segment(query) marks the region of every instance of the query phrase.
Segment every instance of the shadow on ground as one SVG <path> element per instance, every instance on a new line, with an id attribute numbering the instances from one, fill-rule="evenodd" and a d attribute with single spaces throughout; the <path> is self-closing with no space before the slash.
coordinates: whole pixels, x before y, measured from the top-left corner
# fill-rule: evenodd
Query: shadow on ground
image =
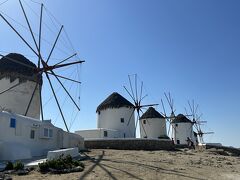
<path id="1" fill-rule="evenodd" d="M 132 179 L 142 180 L 144 179 L 140 177 L 135 174 L 133 174 L 125 169 L 121 169 L 121 166 L 118 164 L 125 164 L 132 165 L 138 167 L 142 167 L 148 171 L 152 171 L 163 174 L 174 175 L 174 176 L 186 178 L 198 180 L 204 180 L 201 178 L 190 176 L 189 177 L 186 173 L 178 172 L 180 171 L 166 169 L 151 165 L 143 164 L 141 163 L 124 160 L 114 160 L 104 159 L 105 152 L 103 151 L 102 150 L 102 154 L 97 157 L 99 158 L 95 159 L 88 156 L 88 158 L 93 164 L 90 168 L 81 175 L 79 179 L 82 180 L 84 179 L 97 167 L 101 168 L 109 177 L 109 178 L 114 180 L 121 179 L 123 178 L 119 177 L 117 178 L 114 173 L 110 172 L 113 170 L 115 170 L 126 174 L 127 175 Z M 110 162 L 110 166 L 109 164 L 105 164 L 106 162 Z"/>

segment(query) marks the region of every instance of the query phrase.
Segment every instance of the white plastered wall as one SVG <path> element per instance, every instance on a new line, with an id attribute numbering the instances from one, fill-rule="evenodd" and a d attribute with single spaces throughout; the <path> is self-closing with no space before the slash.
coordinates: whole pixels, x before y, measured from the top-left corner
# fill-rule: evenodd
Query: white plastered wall
<path id="1" fill-rule="evenodd" d="M 56 127 L 52 125 L 50 121 L 41 121 L 31 118 L 6 112 L 0 112 L 0 160 L 11 160 L 24 159 L 28 159 L 34 156 L 39 156 L 46 155 L 48 150 L 54 150 L 62 148 L 78 147 L 82 150 L 84 147 L 84 139 L 80 136 L 76 134 L 66 132 L 61 129 Z M 44 129 L 52 129 L 52 137 L 44 137 Z M 15 128 L 10 127 L 11 118 L 16 119 L 16 124 Z M 32 140 L 30 136 L 31 130 L 34 130 L 35 134 Z"/>
<path id="2" fill-rule="evenodd" d="M 76 131 L 75 133 L 83 137 L 85 140 L 90 139 L 97 139 L 102 138 L 100 139 L 105 138 L 103 139 L 112 138 L 124 138 L 124 136 L 123 132 L 116 130 L 100 128 L 99 129 L 83 130 Z"/>
<path id="3" fill-rule="evenodd" d="M 1 108 L 14 113 L 17 114 L 25 115 L 27 108 L 31 98 L 33 92 L 35 88 L 36 82 L 26 80 L 19 85 L 15 87 L 0 95 L 0 108 Z M 39 90 L 39 86 L 38 86 L 33 97 L 30 107 L 26 116 L 38 119 L 40 118 L 40 101 Z M 0 81 L 1 86 L 0 87 L 0 92 L 2 92 L 19 83 L 19 78 L 16 79 L 12 82 L 10 82 L 10 77 L 5 77 L 7 78 L 2 78 Z"/>
<path id="4" fill-rule="evenodd" d="M 143 138 L 157 138 L 168 135 L 167 134 L 166 129 L 166 122 L 164 118 L 150 118 L 146 119 L 143 119 L 139 120 L 140 126 L 140 137 Z M 144 120 L 147 123 L 145 124 L 144 125 Z"/>
<path id="5" fill-rule="evenodd" d="M 186 141 L 188 137 L 193 140 L 194 137 L 193 132 L 192 123 L 173 123 L 172 126 L 173 126 L 172 131 L 172 138 L 174 139 L 174 143 L 177 144 L 178 139 L 180 142 L 180 144 L 187 144 L 187 141 Z"/>
<path id="6" fill-rule="evenodd" d="M 110 129 L 117 130 L 123 133 L 124 137 L 127 138 L 134 138 L 135 136 L 135 120 L 133 111 L 135 110 L 132 108 L 122 107 L 120 108 L 110 108 L 103 110 L 100 111 L 100 113 L 97 113 L 97 128 Z M 121 119 L 122 117 L 124 120 L 124 122 L 122 124 Z M 132 117 L 131 116 L 132 112 L 133 113 Z M 128 121 L 130 121 L 128 126 Z"/>

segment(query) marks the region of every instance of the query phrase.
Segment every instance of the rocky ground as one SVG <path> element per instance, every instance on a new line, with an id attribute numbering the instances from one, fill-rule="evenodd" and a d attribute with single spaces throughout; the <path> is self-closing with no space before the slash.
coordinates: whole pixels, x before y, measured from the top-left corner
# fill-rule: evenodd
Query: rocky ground
<path id="1" fill-rule="evenodd" d="M 140 180 L 147 179 L 194 179 L 198 180 L 209 179 L 223 180 L 230 179 L 240 179 L 240 156 L 234 156 L 222 150 L 211 149 L 203 151 L 183 149 L 178 151 L 135 151 L 113 150 L 93 150 L 85 154 L 91 158 L 84 161 L 85 169 L 83 172 L 58 175 L 46 174 L 41 174 L 36 170 L 31 172 L 26 176 L 12 176 L 13 179 L 34 179 L 38 180 L 47 179 L 55 180 L 56 179 L 60 180 L 83 179 L 136 179 Z"/>

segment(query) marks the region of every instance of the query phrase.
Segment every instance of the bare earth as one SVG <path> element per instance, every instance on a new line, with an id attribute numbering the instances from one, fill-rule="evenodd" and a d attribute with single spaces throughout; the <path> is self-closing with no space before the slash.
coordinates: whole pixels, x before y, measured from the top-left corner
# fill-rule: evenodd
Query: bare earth
<path id="1" fill-rule="evenodd" d="M 125 179 L 136 179 L 140 180 L 147 179 L 170 179 L 168 180 L 177 179 L 194 179 L 198 180 L 207 179 L 214 179 L 219 180 L 233 179 L 235 180 L 240 179 L 240 157 L 227 156 L 221 155 L 219 153 L 212 150 L 208 150 L 201 152 L 193 150 L 189 150 L 185 149 L 185 150 L 175 152 L 161 151 L 134 151 L 112 150 L 93 150 L 86 154 L 92 158 L 88 160 L 84 161 L 85 165 L 85 170 L 80 173 L 73 173 L 60 175 L 42 174 L 36 171 L 31 172 L 28 176 L 14 176 L 13 179 L 17 179 L 24 180 L 22 179 L 40 180 L 47 179 L 54 180 L 56 179 L 61 180 L 84 179 Z"/>

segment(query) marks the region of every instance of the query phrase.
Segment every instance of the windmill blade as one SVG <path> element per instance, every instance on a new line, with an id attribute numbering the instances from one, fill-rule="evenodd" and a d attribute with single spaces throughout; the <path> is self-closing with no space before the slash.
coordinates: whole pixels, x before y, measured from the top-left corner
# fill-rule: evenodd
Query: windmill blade
<path id="1" fill-rule="evenodd" d="M 135 109 L 133 109 L 133 110 L 128 121 L 127 126 L 129 126 L 130 122 L 135 111 Z"/>
<path id="2" fill-rule="evenodd" d="M 0 95 L 5 93 L 14 88 L 20 85 L 21 84 L 23 83 L 20 82 L 16 84 L 5 90 L 1 92 L 0 91 Z"/>
<path id="3" fill-rule="evenodd" d="M 134 98 L 135 97 L 131 95 L 131 94 L 125 86 L 123 86 L 126 91 L 132 99 L 134 102 L 135 105 L 136 103 L 136 102 Z"/>
<path id="4" fill-rule="evenodd" d="M 172 127 L 171 121 L 169 124 L 168 132 L 168 136 L 169 136 L 171 125 Z"/>
<path id="5" fill-rule="evenodd" d="M 202 134 L 214 134 L 214 132 L 205 132 Z"/>
<path id="6" fill-rule="evenodd" d="M 161 98 L 161 102 L 164 113 L 165 118 L 166 116 L 166 112 L 163 101 Z"/>
<path id="7" fill-rule="evenodd" d="M 186 108 L 187 107 L 184 107 L 186 115 L 188 115 L 189 114 Z"/>
<path id="8" fill-rule="evenodd" d="M 27 45 L 36 56 L 40 56 L 39 55 L 31 46 L 23 37 L 12 25 L 0 12 L 0 16 L 8 25 L 18 36 L 25 44 L 26 45 Z"/>
<path id="9" fill-rule="evenodd" d="M 37 81 L 34 89 L 34 90 L 32 94 L 29 102 L 27 108 L 25 112 L 25 115 L 26 117 L 28 112 L 33 99 L 33 98 L 38 86 L 38 82 Z"/>
<path id="10" fill-rule="evenodd" d="M 130 87 L 132 94 L 129 93 L 129 90 L 128 92 L 129 94 L 132 98 L 134 102 L 136 102 L 135 99 L 135 95 L 133 89 L 131 79 L 129 74 L 128 76 Z"/>
<path id="11" fill-rule="evenodd" d="M 41 51 L 41 42 L 42 28 L 42 22 L 43 8 L 43 4 L 41 4 L 40 18 L 39 27 L 39 35 L 38 39 L 39 37 L 38 42 L 38 49 L 39 55 L 38 64 L 38 68 L 40 68 L 40 63 L 41 57 L 40 59 Z"/>
<path id="12" fill-rule="evenodd" d="M 77 53 L 74 53 L 74 54 L 68 57 L 56 64 L 55 65 L 55 66 L 59 65 L 68 60 L 77 55 Z"/>
<path id="13" fill-rule="evenodd" d="M 139 101 L 140 103 L 142 99 L 142 94 L 143 86 L 143 82 L 141 82 L 140 94 Z"/>
<path id="14" fill-rule="evenodd" d="M 42 89 L 40 88 L 42 88 L 39 83 L 39 90 L 40 104 L 40 109 L 42 121 L 44 120 L 43 106 L 42 101 Z"/>
<path id="15" fill-rule="evenodd" d="M 137 125 L 138 125 L 139 117 L 139 112 L 137 112 L 137 118 L 135 128 L 135 136 L 136 138 Z"/>
<path id="16" fill-rule="evenodd" d="M 148 105 L 141 105 L 138 107 L 142 108 L 147 107 L 158 106 L 160 104 L 150 104 Z"/>
<path id="17" fill-rule="evenodd" d="M 188 103 L 191 113 L 194 114 L 194 113 L 189 100 L 188 99 Z"/>
<path id="18" fill-rule="evenodd" d="M 165 92 L 164 94 L 170 107 L 172 112 L 173 112 L 172 100 L 170 98 L 172 97 L 169 98 Z M 169 94 L 170 96 L 170 93 Z"/>
<path id="19" fill-rule="evenodd" d="M 135 87 L 136 97 L 136 101 L 139 102 L 138 99 L 138 93 L 137 80 L 137 75 L 135 73 Z"/>
<path id="20" fill-rule="evenodd" d="M 81 82 L 76 80 L 71 79 L 63 76 L 57 75 L 56 73 L 54 74 L 50 72 L 46 72 L 49 74 L 63 79 L 71 81 L 77 83 L 81 84 Z"/>
<path id="21" fill-rule="evenodd" d="M 58 40 L 63 28 L 63 25 L 62 25 L 59 31 L 54 43 L 50 52 L 47 59 L 47 60 L 46 62 L 47 64 L 50 59 L 53 52 L 58 41 Z"/>
<path id="22" fill-rule="evenodd" d="M 64 122 L 64 124 L 66 128 L 67 131 L 69 132 L 69 131 L 65 118 L 61 108 L 58 100 L 54 90 L 53 86 L 49 77 L 48 73 L 45 73 L 51 88 L 53 94 L 56 102 L 61 115 Z"/>
<path id="23" fill-rule="evenodd" d="M 147 94 L 141 98 L 139 102 L 141 103 L 143 99 L 147 97 L 148 95 Z"/>
<path id="24" fill-rule="evenodd" d="M 30 24 L 25 11 L 23 6 L 21 0 L 19 0 L 20 5 L 24 15 L 26 21 L 30 32 L 35 45 L 38 51 L 38 56 L 39 58 L 40 54 L 38 46 L 35 38 Z"/>
<path id="25" fill-rule="evenodd" d="M 56 74 L 52 71 L 51 71 L 57 80 L 60 84 L 68 96 L 74 104 L 75 106 L 78 110 L 79 112 L 80 110 L 80 108 L 75 101 L 68 91 L 63 84 L 60 79 L 56 76 L 54 75 Z"/>

